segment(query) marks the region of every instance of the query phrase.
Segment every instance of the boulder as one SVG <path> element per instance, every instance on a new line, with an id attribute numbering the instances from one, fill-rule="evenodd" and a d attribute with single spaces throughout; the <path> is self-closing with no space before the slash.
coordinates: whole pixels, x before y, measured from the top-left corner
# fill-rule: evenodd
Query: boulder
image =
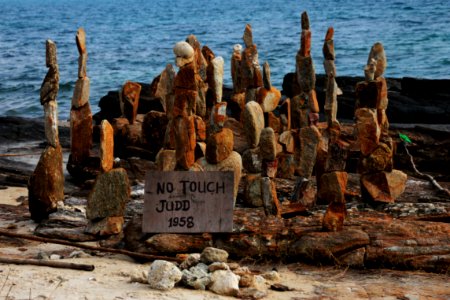
<path id="1" fill-rule="evenodd" d="M 200 263 L 200 259 L 201 255 L 200 253 L 190 253 L 184 260 L 180 265 L 180 268 L 184 270 L 184 269 L 188 269 Z"/>
<path id="2" fill-rule="evenodd" d="M 210 247 L 206 247 L 202 252 L 200 258 L 201 262 L 202 262 L 206 264 L 210 264 L 216 262 L 227 262 L 228 257 L 228 253 L 224 250 L 218 248 Z"/>
<path id="3" fill-rule="evenodd" d="M 208 266 L 205 265 L 200 263 L 196 266 L 191 267 L 189 270 L 186 269 L 182 271 L 183 275 L 182 276 L 182 283 L 187 286 L 193 288 L 197 290 L 206 290 L 207 286 L 211 283 L 211 274 L 208 273 Z M 205 266 L 207 268 L 205 268 L 201 266 Z"/>
<path id="4" fill-rule="evenodd" d="M 388 203 L 394 202 L 396 198 L 400 196 L 404 192 L 406 184 L 407 176 L 406 174 L 399 170 L 392 170 L 392 172 L 381 172 L 370 174 L 365 174 L 361 175 L 361 190 L 362 196 L 364 200 Z"/>
<path id="5" fill-rule="evenodd" d="M 165 291 L 172 289 L 175 285 L 177 283 L 182 279 L 182 272 L 172 263 L 167 261 L 159 260 L 155 260 L 151 265 L 148 274 L 148 282 L 151 288 L 154 289 Z"/>
<path id="6" fill-rule="evenodd" d="M 206 160 L 211 164 L 216 164 L 220 162 L 229 157 L 233 150 L 234 144 L 233 133 L 229 128 L 224 128 L 218 132 L 211 134 L 208 138 L 206 142 Z"/>
<path id="7" fill-rule="evenodd" d="M 219 270 L 212 273 L 211 278 L 211 283 L 208 288 L 213 292 L 220 295 L 229 296 L 237 296 L 239 292 L 239 276 L 235 275 L 232 271 L 228 270 Z"/>
<path id="8" fill-rule="evenodd" d="M 86 209 L 86 215 L 88 219 L 93 220 L 99 218 L 103 218 L 115 216 L 124 216 L 125 205 L 128 201 L 130 196 L 130 190 L 127 172 L 121 168 L 117 168 L 103 174 L 100 174 L 97 178 L 93 188 L 88 198 Z"/>
<path id="9" fill-rule="evenodd" d="M 242 114 L 242 120 L 245 132 L 250 148 L 254 148 L 258 146 L 260 138 L 260 134 L 264 126 L 264 117 L 263 112 L 259 104 L 254 101 L 249 101 L 245 106 L 245 108 Z"/>
<path id="10" fill-rule="evenodd" d="M 108 217 L 98 220 L 90 220 L 84 231 L 86 233 L 98 236 L 106 236 L 115 235 L 121 233 L 123 228 L 124 220 L 123 216 L 115 216 L 113 217 Z"/>

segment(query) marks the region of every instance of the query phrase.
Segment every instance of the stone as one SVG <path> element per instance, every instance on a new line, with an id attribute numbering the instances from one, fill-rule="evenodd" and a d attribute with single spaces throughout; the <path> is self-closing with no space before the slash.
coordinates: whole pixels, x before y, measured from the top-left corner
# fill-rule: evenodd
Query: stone
<path id="1" fill-rule="evenodd" d="M 321 136 L 320 132 L 317 127 L 313 126 L 301 128 L 299 133 L 300 145 L 300 152 L 299 163 L 296 170 L 299 176 L 306 178 L 310 178 L 312 173 L 316 158 L 317 150 Z"/>
<path id="2" fill-rule="evenodd" d="M 276 178 L 292 179 L 294 178 L 295 170 L 295 165 L 296 167 L 297 163 L 295 160 L 294 154 L 287 153 L 283 153 L 277 156 L 278 163 Z"/>
<path id="3" fill-rule="evenodd" d="M 234 139 L 234 151 L 238 152 L 239 153 L 243 153 L 245 150 L 250 148 L 248 144 L 247 138 L 245 133 L 244 128 L 242 123 L 233 118 L 227 118 L 225 122 L 224 123 L 224 128 L 228 128 L 232 130 L 233 131 Z"/>
<path id="4" fill-rule="evenodd" d="M 309 126 L 308 111 L 308 104 L 304 93 L 301 94 L 303 95 L 298 95 L 293 97 L 290 102 L 291 108 L 291 128 L 294 129 L 303 128 Z"/>
<path id="5" fill-rule="evenodd" d="M 212 130 L 217 130 L 223 127 L 224 124 L 227 118 L 227 102 L 219 102 L 221 103 L 216 103 L 213 107 L 211 119 L 211 125 L 212 125 L 214 129 Z"/>
<path id="6" fill-rule="evenodd" d="M 192 254 L 188 254 L 188 255 L 180 265 L 180 268 L 184 270 L 184 269 L 188 269 L 196 265 L 200 262 L 200 253 L 190 253 Z"/>
<path id="7" fill-rule="evenodd" d="M 242 170 L 242 159 L 239 153 L 233 151 L 227 158 L 220 162 L 216 164 L 209 164 L 205 158 L 200 158 L 202 159 L 197 160 L 197 164 L 205 171 L 232 171 L 234 175 L 234 200 L 235 202 L 238 193 Z"/>
<path id="8" fill-rule="evenodd" d="M 253 283 L 255 279 L 254 280 L 255 275 L 251 274 L 243 273 L 245 274 L 236 274 L 240 276 L 239 287 L 243 288 L 250 287 Z"/>
<path id="9" fill-rule="evenodd" d="M 326 157 L 324 171 L 327 172 L 337 171 L 341 171 L 345 170 L 349 150 L 348 149 L 349 145 L 339 139 L 338 141 L 330 141 L 328 145 L 328 153 Z"/>
<path id="10" fill-rule="evenodd" d="M 233 47 L 233 51 L 231 59 L 231 74 L 233 85 L 233 89 L 234 93 L 239 93 L 243 91 L 241 73 L 241 67 L 242 55 L 241 57 L 242 49 L 242 45 L 236 43 Z"/>
<path id="11" fill-rule="evenodd" d="M 283 125 L 281 121 L 281 118 L 276 115 L 276 114 L 272 112 L 268 112 L 267 115 L 267 126 L 272 128 L 274 131 L 274 132 L 278 134 L 283 132 Z"/>
<path id="12" fill-rule="evenodd" d="M 87 62 L 88 56 L 87 51 L 86 53 L 80 54 L 78 60 L 78 77 L 79 79 L 88 77 L 87 76 Z"/>
<path id="13" fill-rule="evenodd" d="M 261 70 L 259 65 L 257 48 L 255 44 L 250 45 L 252 46 L 247 46 L 244 50 L 242 54 L 241 69 L 241 75 L 243 87 L 247 88 L 247 91 L 258 88 L 263 86 Z M 247 97 L 248 101 L 253 100 L 253 97 Z"/>
<path id="14" fill-rule="evenodd" d="M 73 163 L 81 163 L 89 157 L 90 153 L 90 149 L 92 145 L 92 115 L 90 105 L 86 104 L 78 109 L 72 109 L 70 113 L 71 145 L 71 157 Z"/>
<path id="15" fill-rule="evenodd" d="M 275 133 L 273 129 L 269 127 L 266 127 L 261 130 L 259 146 L 260 150 L 260 154 L 263 160 L 268 160 L 272 161 L 276 159 L 276 146 L 277 142 L 275 137 Z"/>
<path id="16" fill-rule="evenodd" d="M 274 270 L 267 272 L 260 275 L 264 278 L 264 279 L 273 282 L 277 282 L 281 280 L 281 278 L 280 273 Z"/>
<path id="17" fill-rule="evenodd" d="M 368 108 L 360 108 L 355 111 L 357 139 L 360 145 L 360 149 L 363 156 L 366 156 L 372 153 L 378 146 L 380 137 L 381 131 L 378 125 L 376 110 Z"/>
<path id="18" fill-rule="evenodd" d="M 98 236 L 105 236 L 116 235 L 122 232 L 124 221 L 123 216 L 116 216 L 112 217 L 108 217 L 98 220 L 99 219 L 93 220 L 89 220 L 88 224 L 86 227 L 84 232 L 90 234 Z"/>
<path id="19" fill-rule="evenodd" d="M 80 54 L 86 53 L 86 35 L 85 30 L 81 27 L 77 30 L 76 37 L 76 42 L 79 54 L 82 55 Z"/>
<path id="20" fill-rule="evenodd" d="M 260 291 L 254 288 L 244 288 L 239 291 L 238 298 L 245 299 L 261 299 L 267 297 L 267 292 Z"/>
<path id="21" fill-rule="evenodd" d="M 233 151 L 234 142 L 233 137 L 233 133 L 229 128 L 224 128 L 220 131 L 212 134 L 208 137 L 206 144 L 207 144 L 206 149 L 206 160 L 211 164 L 216 164 L 222 161 L 228 157 Z"/>
<path id="22" fill-rule="evenodd" d="M 290 131 L 285 131 L 282 133 L 280 135 L 278 140 L 279 142 L 283 147 L 283 151 L 287 153 L 294 153 L 295 149 L 295 144 L 294 137 L 291 131 L 289 130 Z"/>
<path id="23" fill-rule="evenodd" d="M 247 137 L 248 142 L 251 148 L 255 148 L 259 145 L 260 135 L 261 132 L 264 127 L 264 118 L 263 111 L 258 103 L 254 101 L 249 101 L 245 106 L 245 108 L 242 114 L 242 120 L 244 127 L 245 133 Z"/>
<path id="24" fill-rule="evenodd" d="M 212 273 L 211 278 L 211 283 L 209 287 L 209 290 L 217 294 L 227 296 L 237 296 L 239 292 L 239 276 L 235 275 L 232 271 L 228 270 L 219 270 Z"/>
<path id="25" fill-rule="evenodd" d="M 281 217 L 281 206 L 277 196 L 276 185 L 269 177 L 261 177 L 261 196 L 265 212 L 267 216 L 274 215 L 272 216 Z"/>
<path id="26" fill-rule="evenodd" d="M 392 172 L 381 172 L 370 174 L 365 174 L 361 175 L 361 191 L 363 199 L 378 202 L 391 203 L 403 193 L 406 185 L 407 175 L 399 170 L 392 170 Z"/>
<path id="27" fill-rule="evenodd" d="M 323 219 L 322 224 L 322 230 L 327 231 L 333 232 L 342 231 L 344 226 L 344 221 L 347 213 L 345 203 L 341 202 L 331 202 L 328 206 Z"/>
<path id="28" fill-rule="evenodd" d="M 372 46 L 372 47 L 370 51 L 367 64 L 368 64 L 373 60 L 375 60 L 376 64 L 375 72 L 374 75 L 374 79 L 376 79 L 383 75 L 384 72 L 387 66 L 387 61 L 383 45 L 379 41 Z"/>
<path id="29" fill-rule="evenodd" d="M 59 90 L 59 68 L 57 64 L 56 51 L 56 44 L 50 40 L 46 40 L 46 64 L 49 69 L 44 79 L 40 89 L 40 101 L 41 105 L 47 102 L 51 101 L 55 101 Z"/>
<path id="30" fill-rule="evenodd" d="M 46 65 L 49 69 L 50 68 L 53 66 L 57 66 L 57 50 L 56 45 L 53 40 L 48 39 L 47 41 L 46 39 Z"/>
<path id="31" fill-rule="evenodd" d="M 203 264 L 199 264 L 199 265 L 193 267 L 188 270 L 183 270 L 182 281 L 185 285 L 193 288 L 197 290 L 206 290 L 207 286 L 211 283 L 211 274 L 208 273 L 208 268 L 207 266 Z M 202 265 L 206 267 L 206 269 L 200 267 L 198 266 Z"/>
<path id="32" fill-rule="evenodd" d="M 305 30 L 304 28 L 301 33 L 301 46 L 299 52 L 297 53 L 303 57 L 310 57 L 311 47 L 311 31 L 309 30 Z"/>
<path id="33" fill-rule="evenodd" d="M 266 90 L 271 90 L 272 88 L 270 73 L 270 66 L 268 62 L 266 61 L 263 65 L 263 85 Z"/>
<path id="34" fill-rule="evenodd" d="M 224 69 L 224 62 L 223 58 L 219 56 L 220 57 L 216 57 L 212 60 L 212 64 L 214 68 L 214 74 L 213 72 L 214 78 L 214 89 L 216 98 L 216 102 L 221 102 L 222 100 L 223 79 Z"/>
<path id="35" fill-rule="evenodd" d="M 329 27 L 327 31 L 323 47 L 323 55 L 325 60 L 334 60 L 335 58 L 334 42 L 333 41 L 334 29 L 333 27 Z"/>
<path id="36" fill-rule="evenodd" d="M 387 109 L 388 101 L 387 83 L 385 78 L 380 77 L 374 80 L 367 82 L 365 81 L 357 83 L 355 90 L 356 104 L 356 108 L 366 108 Z"/>
<path id="37" fill-rule="evenodd" d="M 129 121 L 131 125 L 135 122 L 138 108 L 139 104 L 139 100 L 141 89 L 141 85 L 135 82 L 127 81 L 122 88 L 120 95 L 121 95 L 121 107 L 122 113 Z"/>
<path id="38" fill-rule="evenodd" d="M 302 30 L 309 30 L 310 28 L 310 24 L 308 15 L 306 11 L 304 11 L 303 13 L 302 11 L 301 18 L 301 26 Z"/>
<path id="39" fill-rule="evenodd" d="M 174 81 L 176 74 L 172 64 L 167 64 L 165 68 L 162 72 L 156 89 L 155 96 L 161 98 L 161 103 L 168 117 L 171 116 L 173 105 L 173 95 Z"/>
<path id="40" fill-rule="evenodd" d="M 150 288 L 165 291 L 172 289 L 175 285 L 177 283 L 182 279 L 182 272 L 172 263 L 167 261 L 159 260 L 155 260 L 150 266 L 148 274 L 148 281 Z"/>
<path id="41" fill-rule="evenodd" d="M 317 197 L 324 201 L 326 203 L 330 203 L 334 202 L 339 203 L 345 203 L 345 194 L 348 176 L 347 172 L 342 171 L 340 172 L 331 172 L 323 174 L 320 178 L 320 189 L 318 189 Z"/>
<path id="42" fill-rule="evenodd" d="M 179 116 L 180 117 L 175 118 L 173 123 L 175 135 L 175 151 L 176 149 L 177 166 L 185 170 L 189 169 L 193 165 L 195 161 L 195 150 L 196 144 L 195 131 L 194 116 L 186 117 L 188 116 L 183 117 Z"/>
<path id="43" fill-rule="evenodd" d="M 271 89 L 267 89 L 263 88 L 258 89 L 256 97 L 256 101 L 260 104 L 263 111 L 264 112 L 270 112 L 274 111 L 277 107 L 281 98 L 281 92 L 277 89 L 275 87 L 271 87 Z"/>
<path id="44" fill-rule="evenodd" d="M 195 150 L 195 159 L 196 161 L 201 158 L 205 156 L 206 156 L 206 150 L 207 146 L 205 142 L 197 142 Z"/>
<path id="45" fill-rule="evenodd" d="M 275 178 L 277 171 L 278 163 L 277 159 L 273 160 L 267 160 L 263 159 L 262 164 L 262 173 L 261 171 L 262 176 L 268 177 L 271 178 Z"/>
<path id="46" fill-rule="evenodd" d="M 315 70 L 311 55 L 306 57 L 297 55 L 296 60 L 297 80 L 301 90 L 306 93 L 314 89 L 316 81 Z"/>
<path id="47" fill-rule="evenodd" d="M 79 78 L 76 82 L 72 99 L 72 107 L 77 108 L 79 108 L 85 105 L 89 101 L 90 87 L 90 81 L 88 77 L 83 77 L 85 78 Z"/>
<path id="48" fill-rule="evenodd" d="M 58 106 L 56 101 L 49 101 L 44 104 L 44 122 L 46 140 L 48 144 L 55 148 L 56 148 L 59 143 L 58 122 Z"/>
<path id="49" fill-rule="evenodd" d="M 173 49 L 173 51 L 176 57 L 176 63 L 178 67 L 181 67 L 189 63 L 193 62 L 194 58 L 194 50 L 192 46 L 188 43 L 183 41 L 176 43 Z"/>
<path id="50" fill-rule="evenodd" d="M 230 270 L 229 266 L 224 262 L 214 262 L 208 266 L 208 271 L 212 273 L 218 270 Z"/>
<path id="51" fill-rule="evenodd" d="M 326 114 L 328 127 L 332 126 L 333 122 L 337 122 L 337 96 L 338 88 L 337 84 L 333 75 L 329 75 L 328 78 L 327 82 L 326 95 L 324 109 Z"/>
<path id="52" fill-rule="evenodd" d="M 316 93 L 314 89 L 313 89 L 308 92 L 308 101 L 310 108 L 310 113 L 319 113 L 320 109 L 319 110 L 319 105 L 317 99 Z"/>
<path id="53" fill-rule="evenodd" d="M 392 162 L 393 156 L 392 149 L 386 144 L 380 142 L 375 150 L 369 155 L 360 159 L 359 173 L 363 174 L 370 173 L 374 173 L 382 171 L 391 171 L 393 166 L 393 160 Z"/>
<path id="54" fill-rule="evenodd" d="M 224 250 L 217 248 L 211 247 L 207 247 L 202 251 L 200 259 L 202 263 L 209 264 L 216 262 L 227 262 L 228 257 L 228 253 Z"/>
<path id="55" fill-rule="evenodd" d="M 252 29 L 250 24 L 246 24 L 246 26 L 244 32 L 243 39 L 244 43 L 247 48 L 253 46 L 253 42 Z"/>
<path id="56" fill-rule="evenodd" d="M 63 159 L 61 146 L 58 143 L 56 147 L 48 146 L 46 148 L 42 154 L 36 167 L 28 182 L 28 196 L 29 210 L 31 215 L 31 219 L 38 223 L 48 218 L 49 214 L 57 210 L 57 201 L 64 201 L 64 179 L 62 163 L 63 163 Z"/>
<path id="57" fill-rule="evenodd" d="M 262 183 L 261 178 L 261 174 L 251 174 L 247 173 L 245 177 L 245 182 L 244 195 L 244 199 L 243 199 L 246 206 L 253 207 L 263 207 L 264 205 L 261 192 L 262 191 L 261 184 Z"/>
<path id="58" fill-rule="evenodd" d="M 91 220 L 115 216 L 124 216 L 125 206 L 130 197 L 130 187 L 127 172 L 122 168 L 118 168 L 99 175 L 96 180 L 93 188 L 88 198 L 86 209 L 86 217 Z"/>
<path id="59" fill-rule="evenodd" d="M 281 122 L 283 126 L 283 131 L 291 130 L 291 99 L 288 98 L 284 100 L 285 101 L 281 104 L 280 111 L 280 116 Z"/>
<path id="60" fill-rule="evenodd" d="M 151 111 L 144 115 L 144 119 L 142 125 L 142 139 L 145 146 L 151 152 L 157 154 L 164 145 L 165 136 L 169 122 L 169 120 L 166 113 L 155 111 Z"/>
<path id="61" fill-rule="evenodd" d="M 251 148 L 253 149 L 248 149 L 243 152 L 242 157 L 243 166 L 246 171 L 250 173 L 260 173 L 262 170 L 262 159 L 259 148 Z"/>
<path id="62" fill-rule="evenodd" d="M 175 78 L 174 85 L 174 96 L 173 117 L 182 116 L 189 116 L 195 113 L 197 96 L 198 92 L 197 88 L 196 73 L 195 67 L 193 63 L 189 63 L 180 67 L 180 68 Z"/>
<path id="63" fill-rule="evenodd" d="M 101 164 L 101 168 L 103 172 L 108 172 L 113 168 L 114 162 L 114 131 L 112 127 L 106 119 L 101 122 L 100 129 L 100 150 L 99 152 Z"/>

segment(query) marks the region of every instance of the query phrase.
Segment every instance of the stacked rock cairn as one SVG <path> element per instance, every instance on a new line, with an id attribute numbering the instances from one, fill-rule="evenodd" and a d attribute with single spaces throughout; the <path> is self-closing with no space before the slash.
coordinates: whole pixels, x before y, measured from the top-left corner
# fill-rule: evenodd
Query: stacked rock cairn
<path id="1" fill-rule="evenodd" d="M 388 105 L 387 88 L 386 80 L 383 76 L 387 63 L 386 57 L 383 45 L 377 41 L 371 48 L 366 66 L 364 70 L 365 76 L 365 81 L 357 83 L 355 90 L 356 98 L 356 108 L 355 112 L 356 126 L 355 128 L 357 140 L 360 146 L 361 154 L 358 168 L 361 175 L 361 191 L 363 199 L 370 202 L 392 202 L 403 193 L 406 183 L 407 175 L 401 171 L 393 169 L 393 142 L 388 133 L 389 127 L 389 123 L 386 114 L 386 110 Z"/>
<path id="2" fill-rule="evenodd" d="M 31 217 L 34 221 L 39 222 L 47 218 L 53 212 L 57 211 L 57 201 L 64 201 L 64 185 L 63 164 L 62 149 L 59 142 L 58 127 L 58 118 L 56 98 L 59 90 L 59 68 L 57 62 L 57 53 L 56 44 L 50 40 L 46 40 L 46 65 L 49 69 L 43 82 L 40 91 L 40 101 L 44 108 L 44 119 L 45 133 L 47 145 L 35 169 L 28 182 L 29 202 L 29 209 Z"/>

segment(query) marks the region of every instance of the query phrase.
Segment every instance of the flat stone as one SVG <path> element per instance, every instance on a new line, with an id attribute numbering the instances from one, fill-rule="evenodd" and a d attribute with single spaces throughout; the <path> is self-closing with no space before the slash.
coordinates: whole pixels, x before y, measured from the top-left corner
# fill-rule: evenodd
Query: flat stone
<path id="1" fill-rule="evenodd" d="M 86 217 L 91 220 L 115 216 L 124 216 L 125 206 L 130 197 L 130 188 L 126 169 L 118 168 L 99 175 L 89 196 L 86 208 Z"/>
<path id="2" fill-rule="evenodd" d="M 276 145 L 277 143 L 273 129 L 269 127 L 266 127 L 261 130 L 259 146 L 262 159 L 269 160 L 271 161 L 276 159 Z"/>
<path id="3" fill-rule="evenodd" d="M 189 63 L 180 67 L 180 68 L 175 78 L 174 85 L 174 96 L 173 117 L 182 116 L 187 116 L 191 115 L 195 113 L 197 96 L 198 90 L 197 91 L 196 71 L 193 63 Z"/>
<path id="4" fill-rule="evenodd" d="M 100 152 L 99 150 L 101 164 L 101 168 L 103 172 L 108 172 L 113 168 L 114 162 L 114 131 L 112 127 L 106 119 L 101 122 L 100 129 Z"/>
<path id="5" fill-rule="evenodd" d="M 264 127 L 264 118 L 263 111 L 258 103 L 254 101 L 249 101 L 245 106 L 245 108 L 242 114 L 242 120 L 244 127 L 245 132 L 248 141 L 251 148 L 254 148 L 258 146 L 261 132 Z"/>
<path id="6" fill-rule="evenodd" d="M 213 75 L 214 73 L 214 89 L 216 97 L 216 102 L 221 102 L 222 100 L 223 81 L 224 67 L 224 62 L 223 58 L 219 56 L 220 57 L 216 57 L 212 60 L 212 64 L 214 68 Z"/>
<path id="7" fill-rule="evenodd" d="M 297 79 L 301 90 L 306 93 L 310 91 L 315 88 L 316 78 L 314 65 L 311 56 L 305 57 L 297 55 L 296 60 Z"/>
<path id="8" fill-rule="evenodd" d="M 225 122 L 227 119 L 227 102 L 223 101 L 225 102 L 216 103 L 213 107 L 212 124 L 216 129 L 221 128 L 223 127 Z"/>
<path id="9" fill-rule="evenodd" d="M 86 53 L 80 54 L 78 60 L 78 79 L 87 77 L 87 62 L 88 56 L 87 51 Z"/>
<path id="10" fill-rule="evenodd" d="M 262 170 L 262 159 L 259 148 L 251 148 L 253 149 L 248 149 L 243 152 L 242 157 L 243 166 L 246 171 L 250 173 L 260 173 Z"/>
<path id="11" fill-rule="evenodd" d="M 390 172 L 393 167 L 393 156 L 392 149 L 386 144 L 380 142 L 375 150 L 369 155 L 361 158 L 359 168 L 359 173 L 363 174 L 370 173 L 376 173 L 382 171 L 386 171 Z"/>
<path id="12" fill-rule="evenodd" d="M 34 221 L 39 222 L 48 217 L 50 213 L 55 212 L 57 208 L 57 201 L 64 201 L 64 184 L 62 148 L 58 143 L 57 147 L 47 146 L 42 154 L 36 167 L 28 182 L 28 195 L 29 209 L 31 217 Z"/>
<path id="13" fill-rule="evenodd" d="M 79 108 L 85 105 L 89 101 L 90 89 L 90 81 L 88 77 L 84 77 L 77 80 L 74 90 L 74 91 L 72 99 L 72 107 L 77 108 Z"/>
<path id="14" fill-rule="evenodd" d="M 77 30 L 76 37 L 76 42 L 79 53 L 80 54 L 86 53 L 86 35 L 85 30 L 81 27 Z"/>
<path id="15" fill-rule="evenodd" d="M 380 172 L 372 174 L 365 174 L 361 175 L 361 188 L 363 199 L 371 201 L 390 203 L 394 202 L 396 198 L 397 198 L 404 192 L 406 184 L 407 176 L 406 174 L 399 170 L 392 170 L 392 172 Z"/>
<path id="16" fill-rule="evenodd" d="M 121 107 L 122 113 L 129 121 L 131 125 L 135 122 L 139 103 L 139 99 L 141 90 L 141 85 L 135 82 L 127 81 L 122 88 L 121 95 Z"/>
<path id="17" fill-rule="evenodd" d="M 90 220 L 86 228 L 85 229 L 85 233 L 87 233 L 98 236 L 105 236 L 116 235 L 122 232 L 124 221 L 123 216 L 118 216 L 114 217 L 109 217 L 98 220 Z"/>
<path id="18" fill-rule="evenodd" d="M 387 61 L 383 45 L 379 42 L 378 42 L 373 45 L 369 54 L 368 60 L 368 64 L 370 63 L 373 58 L 376 62 L 376 67 L 374 77 L 374 79 L 376 79 L 383 75 L 387 65 Z"/>
<path id="19" fill-rule="evenodd" d="M 270 91 L 272 88 L 271 80 L 270 75 L 270 66 L 268 62 L 266 61 L 263 65 L 263 85 L 265 89 Z"/>
<path id="20" fill-rule="evenodd" d="M 261 177 L 261 196 L 264 208 L 266 215 L 273 215 L 281 218 L 281 206 L 277 196 L 276 185 L 269 177 Z"/>
<path id="21" fill-rule="evenodd" d="M 244 197 L 244 202 L 246 206 L 255 207 L 263 207 L 264 205 L 261 192 L 261 174 L 252 174 L 248 173 L 245 177 L 246 182 L 245 180 Z"/>
<path id="22" fill-rule="evenodd" d="M 320 132 L 317 127 L 313 126 L 301 128 L 299 133 L 300 145 L 300 152 L 299 163 L 296 171 L 301 177 L 308 178 L 311 176 L 315 162 L 317 153 L 317 149 L 321 136 Z"/>
<path id="23" fill-rule="evenodd" d="M 219 270 L 212 273 L 211 278 L 211 285 L 209 286 L 209 290 L 217 294 L 227 296 L 237 296 L 239 292 L 239 276 L 235 275 L 232 271 L 226 270 Z"/>
<path id="24" fill-rule="evenodd" d="M 187 170 L 194 164 L 195 160 L 195 151 L 196 145 L 194 116 L 186 117 L 182 117 L 180 116 L 176 118 L 175 117 L 173 125 L 175 136 L 175 146 L 177 161 L 177 165 L 181 168 Z"/>
<path id="25" fill-rule="evenodd" d="M 182 279 L 182 272 L 172 263 L 167 261 L 159 260 L 155 260 L 151 265 L 148 274 L 148 281 L 150 288 L 165 291 L 172 289 L 175 285 L 177 283 Z"/>
<path id="26" fill-rule="evenodd" d="M 271 89 L 262 88 L 258 89 L 256 97 L 256 101 L 260 104 L 263 111 L 264 112 L 270 112 L 274 111 L 277 107 L 281 98 L 281 92 L 277 89 L 275 87 L 271 87 Z"/>
<path id="27" fill-rule="evenodd" d="M 345 203 L 341 202 L 331 202 L 328 206 L 326 212 L 322 221 L 322 229 L 325 231 L 332 231 L 330 232 L 342 231 L 344 226 L 344 222 L 346 215 L 346 208 Z"/>
<path id="28" fill-rule="evenodd" d="M 234 141 L 234 151 L 238 152 L 239 153 L 243 153 L 245 150 L 250 148 L 248 144 L 247 138 L 245 133 L 244 128 L 242 123 L 233 118 L 227 118 L 225 122 L 224 123 L 224 128 L 228 128 L 232 130 L 233 131 Z"/>
<path id="29" fill-rule="evenodd" d="M 276 178 L 293 179 L 294 177 L 295 171 L 295 167 L 297 163 L 295 159 L 294 154 L 284 153 L 283 153 L 277 156 L 278 164 Z"/>
<path id="30" fill-rule="evenodd" d="M 172 64 L 167 64 L 165 69 L 161 73 L 159 81 L 156 88 L 155 97 L 161 98 L 161 102 L 163 107 L 165 111 L 169 116 L 173 107 L 173 103 L 168 103 L 170 102 L 169 98 L 172 96 L 173 99 L 173 95 L 174 81 L 176 74 Z"/>
<path id="31" fill-rule="evenodd" d="M 309 126 L 308 112 L 309 110 L 308 103 L 306 99 L 306 95 L 303 93 L 300 95 L 294 96 L 291 100 L 290 105 L 291 103 L 291 128 L 294 129 L 303 128 Z"/>
<path id="32" fill-rule="evenodd" d="M 366 108 L 387 109 L 388 103 L 388 96 L 386 79 L 381 77 L 374 80 L 367 82 L 365 81 L 357 83 L 355 90 L 356 104 L 356 108 Z"/>
<path id="33" fill-rule="evenodd" d="M 89 157 L 90 153 L 90 149 L 92 145 L 92 115 L 90 105 L 87 104 L 77 109 L 72 108 L 70 113 L 71 141 L 71 155 L 73 163 L 81 163 Z"/>
<path id="34" fill-rule="evenodd" d="M 275 133 L 282 133 L 283 131 L 283 125 L 280 117 L 276 116 L 273 112 L 268 112 L 267 115 L 268 122 L 267 126 L 272 128 L 273 129 Z"/>
<path id="35" fill-rule="evenodd" d="M 144 115 L 144 119 L 142 125 L 142 139 L 146 149 L 147 149 L 153 153 L 158 153 L 160 149 L 164 146 L 165 136 L 169 122 L 169 120 L 166 113 L 155 111 L 151 111 Z"/>
<path id="36" fill-rule="evenodd" d="M 253 44 L 252 28 L 250 24 L 246 24 L 245 30 L 244 31 L 243 40 L 246 47 L 251 47 Z"/>
<path id="37" fill-rule="evenodd" d="M 202 142 L 206 140 L 207 134 L 206 124 L 201 117 L 197 116 L 194 116 L 195 132 L 196 136 L 196 140 Z"/>
<path id="38" fill-rule="evenodd" d="M 333 27 L 329 27 L 326 34 L 324 43 L 323 48 L 323 55 L 326 61 L 327 60 L 334 60 L 335 58 L 335 54 L 333 38 L 334 34 L 334 29 Z"/>
<path id="39" fill-rule="evenodd" d="M 324 172 L 342 171 L 346 169 L 346 163 L 348 155 L 348 144 L 346 144 L 342 141 L 338 140 L 339 141 L 330 141 L 328 145 L 327 154 L 325 163 L 325 167 Z"/>
<path id="40" fill-rule="evenodd" d="M 366 156 L 373 152 L 377 148 L 379 141 L 381 131 L 378 125 L 376 110 L 367 108 L 360 108 L 355 111 L 356 125 L 357 138 L 360 145 L 362 155 Z"/>
<path id="41" fill-rule="evenodd" d="M 56 66 L 57 64 L 57 49 L 56 45 L 53 40 L 48 39 L 47 41 L 46 39 L 46 65 L 49 69 L 52 66 Z"/>
<path id="42" fill-rule="evenodd" d="M 295 144 L 294 137 L 291 131 L 290 130 L 288 131 L 284 131 L 284 132 L 280 134 L 279 139 L 280 144 L 283 146 L 283 151 L 287 153 L 294 153 L 295 149 Z"/>
<path id="43" fill-rule="evenodd" d="M 58 106 L 56 101 L 49 101 L 44 104 L 44 118 L 45 134 L 47 143 L 53 147 L 56 148 L 59 143 L 58 122 Z"/>
<path id="44" fill-rule="evenodd" d="M 301 38 L 300 42 L 301 46 L 299 51 L 298 54 L 303 57 L 310 57 L 311 47 L 311 31 L 307 29 L 303 29 L 301 33 Z"/>
<path id="45" fill-rule="evenodd" d="M 228 253 L 224 250 L 217 248 L 211 247 L 207 247 L 202 251 L 200 259 L 202 263 L 209 264 L 216 262 L 227 262 L 228 257 Z"/>
<path id="46" fill-rule="evenodd" d="M 341 171 L 343 172 L 331 172 L 323 174 L 320 178 L 321 183 L 320 184 L 320 188 L 318 191 L 317 196 L 326 203 L 336 202 L 341 203 L 345 203 L 345 194 L 347 182 L 347 176 L 348 178 L 347 172 Z"/>
<path id="47" fill-rule="evenodd" d="M 207 140 L 206 145 L 207 143 L 206 150 L 206 160 L 211 164 L 215 164 L 220 162 L 227 158 L 233 151 L 234 141 L 233 137 L 233 133 L 229 128 L 224 128 L 220 131 L 210 135 Z"/>

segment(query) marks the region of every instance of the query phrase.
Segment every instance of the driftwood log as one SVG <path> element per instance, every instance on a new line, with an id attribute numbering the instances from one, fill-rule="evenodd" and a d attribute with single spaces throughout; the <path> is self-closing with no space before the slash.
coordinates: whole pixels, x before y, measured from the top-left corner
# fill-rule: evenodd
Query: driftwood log
<path id="1" fill-rule="evenodd" d="M 0 257 L 0 263 L 11 264 L 29 265 L 44 266 L 56 268 L 63 268 L 68 269 L 88 271 L 92 271 L 95 269 L 94 265 L 79 264 L 73 263 L 55 261 L 51 261 L 31 259 L 16 259 Z"/>

